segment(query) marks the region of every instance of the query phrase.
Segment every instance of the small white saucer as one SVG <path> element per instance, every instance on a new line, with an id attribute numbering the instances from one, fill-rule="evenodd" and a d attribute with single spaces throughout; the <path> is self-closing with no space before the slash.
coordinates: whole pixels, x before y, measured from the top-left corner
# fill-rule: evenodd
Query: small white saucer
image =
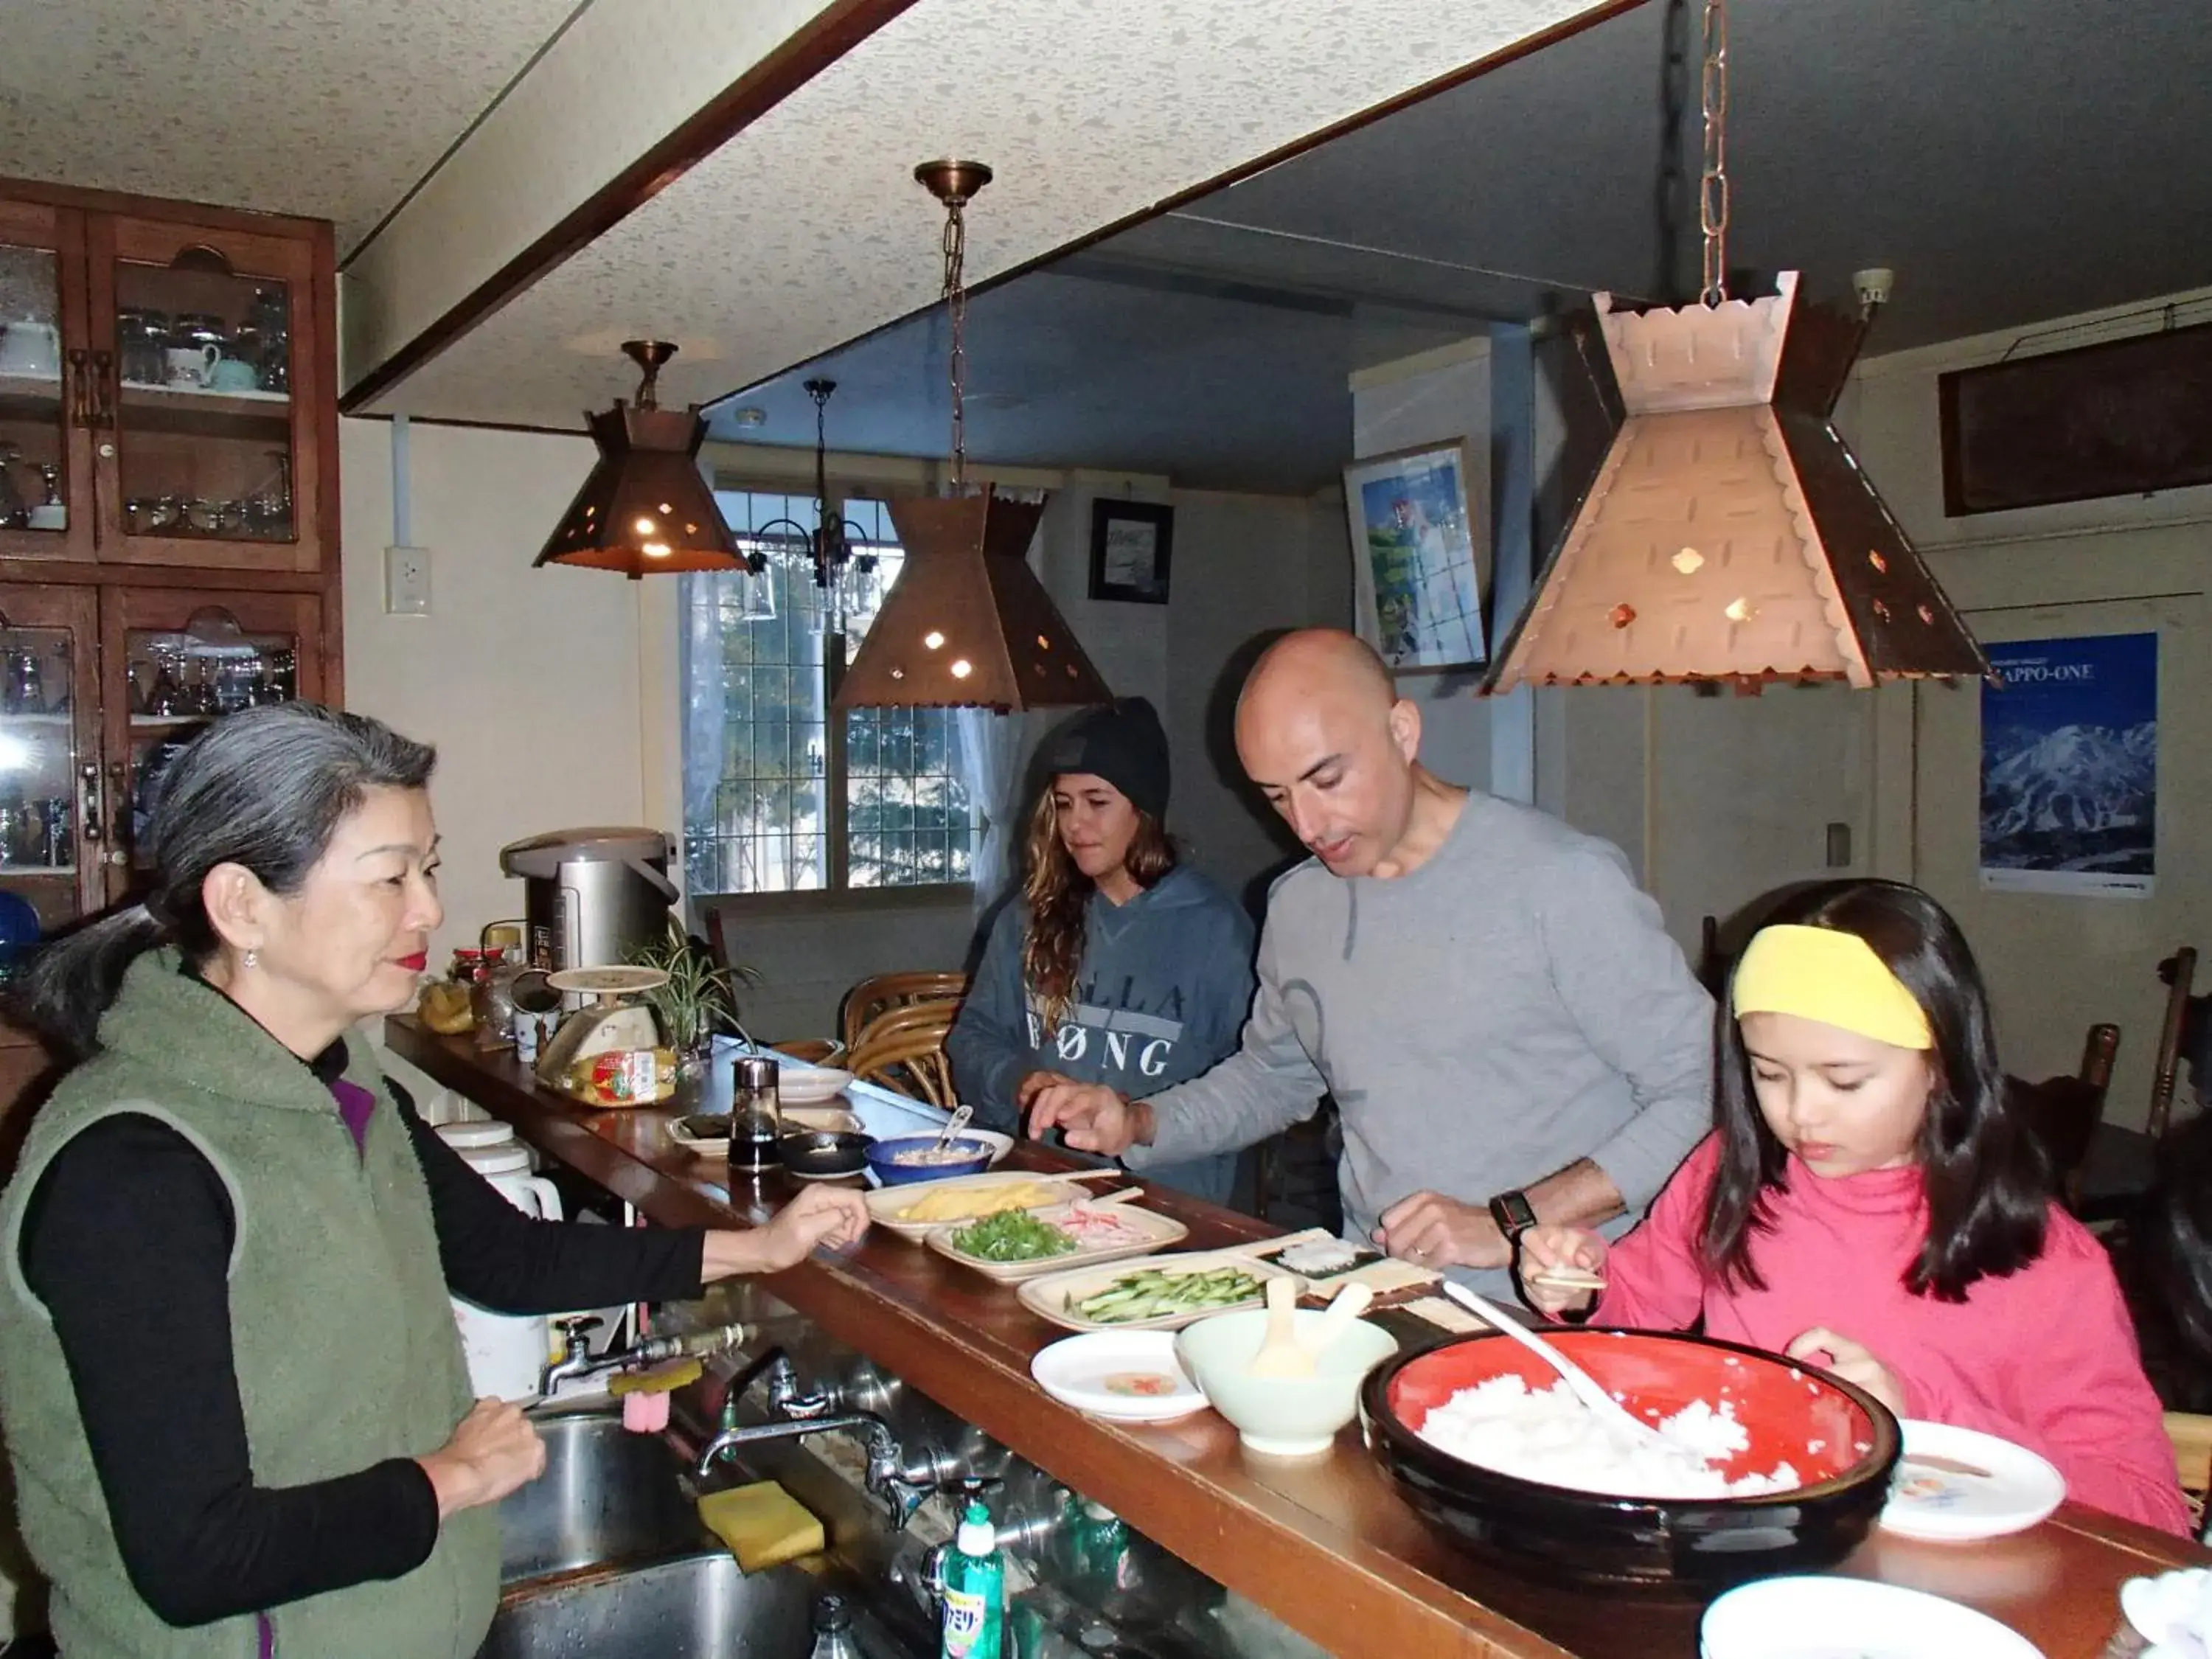
<path id="1" fill-rule="evenodd" d="M 1177 1359 L 1171 1332 L 1108 1331 L 1080 1334 L 1054 1342 L 1038 1352 L 1031 1362 L 1032 1376 L 1050 1396 L 1085 1413 L 1108 1420 L 1129 1423 L 1164 1423 L 1188 1416 L 1208 1407 L 1206 1397 L 1191 1380 Z"/>
<path id="2" fill-rule="evenodd" d="M 1723 1595 L 1706 1609 L 1700 1626 L 1701 1659 L 2045 1659 L 2039 1650 L 2014 1631 L 1974 1609 L 1933 1595 L 1884 1583 L 1842 1577 L 1789 1576 L 1755 1581 Z"/>
<path id="3" fill-rule="evenodd" d="M 1920 1420 L 1902 1421 L 1903 1455 L 1893 1475 L 1890 1498 L 1878 1521 L 1885 1530 L 1918 1540 L 1972 1542 L 2026 1530 L 2048 1516 L 2066 1497 L 2065 1480 L 2051 1464 L 2034 1452 L 1997 1437 L 1948 1425 Z M 1987 1472 L 1976 1474 L 1914 1463 L 1915 1457 L 1934 1458 Z"/>

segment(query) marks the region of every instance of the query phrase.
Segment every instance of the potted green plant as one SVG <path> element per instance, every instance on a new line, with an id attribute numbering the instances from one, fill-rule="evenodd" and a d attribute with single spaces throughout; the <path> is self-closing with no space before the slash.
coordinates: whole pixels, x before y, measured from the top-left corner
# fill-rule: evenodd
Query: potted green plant
<path id="1" fill-rule="evenodd" d="M 703 944 L 687 934 L 679 920 L 672 914 L 665 943 L 639 951 L 636 963 L 666 973 L 665 982 L 643 994 L 667 1042 L 679 1058 L 679 1084 L 695 1084 L 704 1076 L 714 1035 L 720 1030 L 744 1036 L 738 1015 L 738 985 L 757 983 L 760 975 L 743 963 L 726 967 L 716 963 Z"/>

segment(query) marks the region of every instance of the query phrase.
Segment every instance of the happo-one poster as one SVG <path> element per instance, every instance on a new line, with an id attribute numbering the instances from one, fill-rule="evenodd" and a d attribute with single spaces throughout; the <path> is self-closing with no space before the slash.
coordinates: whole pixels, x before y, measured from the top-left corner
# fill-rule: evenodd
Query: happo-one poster
<path id="1" fill-rule="evenodd" d="M 1982 685 L 1980 884 L 1990 890 L 2140 897 L 2153 891 L 2155 871 L 2158 638 L 2153 632 L 1993 645 L 1986 650 L 2002 686 Z"/>

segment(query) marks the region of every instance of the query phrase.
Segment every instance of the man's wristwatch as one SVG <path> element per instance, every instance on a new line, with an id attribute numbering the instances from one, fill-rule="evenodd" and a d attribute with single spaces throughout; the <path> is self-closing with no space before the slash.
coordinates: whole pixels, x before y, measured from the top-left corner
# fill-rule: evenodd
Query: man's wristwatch
<path id="1" fill-rule="evenodd" d="M 1487 1206 L 1491 1215 L 1508 1243 L 1516 1242 L 1519 1235 L 1537 1224 L 1538 1218 L 1526 1194 L 1519 1190 L 1512 1190 L 1491 1197 Z"/>

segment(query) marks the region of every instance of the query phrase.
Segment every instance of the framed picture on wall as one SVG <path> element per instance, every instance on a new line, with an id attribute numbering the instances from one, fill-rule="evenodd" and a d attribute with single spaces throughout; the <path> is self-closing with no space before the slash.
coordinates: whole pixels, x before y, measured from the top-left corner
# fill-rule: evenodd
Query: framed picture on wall
<path id="1" fill-rule="evenodd" d="M 1394 671 L 1442 670 L 1485 663 L 1487 658 L 1480 579 L 1487 542 L 1471 496 L 1467 445 L 1457 441 L 1360 460 L 1345 469 L 1345 494 L 1355 572 L 1357 625 Z"/>
<path id="2" fill-rule="evenodd" d="M 1089 588 L 1091 599 L 1164 605 L 1169 600 L 1173 512 L 1168 505 L 1122 500 L 1094 500 Z"/>

